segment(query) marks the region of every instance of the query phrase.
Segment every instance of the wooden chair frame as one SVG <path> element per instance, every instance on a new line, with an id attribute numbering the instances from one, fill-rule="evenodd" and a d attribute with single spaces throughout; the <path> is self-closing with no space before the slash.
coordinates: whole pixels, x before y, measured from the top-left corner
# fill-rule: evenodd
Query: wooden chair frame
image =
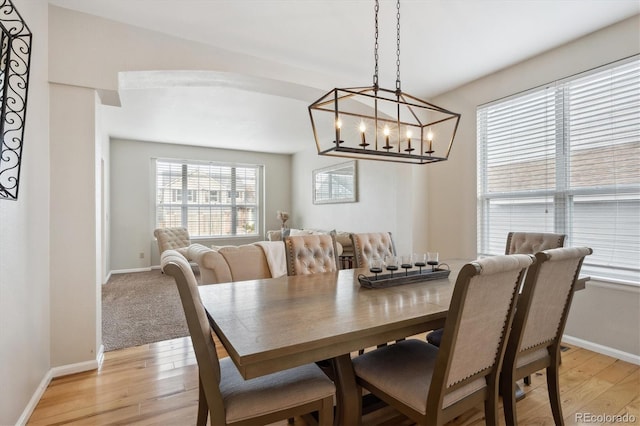
<path id="1" fill-rule="evenodd" d="M 212 335 L 214 332 L 210 325 L 210 320 L 202 304 L 197 288 L 197 284 L 191 285 L 184 274 L 192 272 L 187 262 L 178 252 L 171 250 L 166 250 L 162 257 L 162 267 L 165 273 L 174 277 L 178 288 L 198 365 L 199 377 L 199 389 L 197 425 L 202 426 L 207 425 L 207 419 L 210 415 L 211 425 L 227 425 L 223 398 L 219 385 L 221 378 L 221 371 L 218 357 Z M 319 415 L 319 425 L 331 426 L 333 422 L 333 395 L 301 405 L 285 409 L 231 424 L 239 426 L 245 425 L 266 424 L 285 419 L 318 411 Z"/>
<path id="2" fill-rule="evenodd" d="M 553 416 L 556 425 L 564 425 L 560 396 L 558 371 L 560 363 L 560 346 L 575 288 L 584 258 L 593 252 L 590 248 L 559 248 L 536 253 L 536 261 L 533 266 L 529 268 L 517 306 L 509 339 L 505 353 L 502 373 L 500 379 L 500 386 L 503 391 L 503 403 L 506 425 L 517 425 L 515 388 L 517 380 L 527 377 L 535 372 L 546 368 L 548 393 Z M 551 341 L 544 342 L 520 352 L 520 350 L 532 303 L 535 290 L 541 271 L 552 258 L 552 254 L 562 251 L 567 252 L 572 250 L 576 251 L 578 261 L 571 281 L 570 286 L 555 336 Z M 545 348 L 548 352 L 548 356 L 523 365 L 517 366 L 519 356 L 541 350 Z"/>
<path id="3" fill-rule="evenodd" d="M 462 380 L 454 385 L 447 387 L 447 383 L 453 358 L 465 302 L 472 278 L 481 273 L 481 265 L 472 262 L 465 265 L 461 270 L 458 276 L 447 316 L 442 343 L 433 368 L 433 374 L 426 401 L 426 414 L 417 411 L 360 377 L 356 376 L 358 385 L 367 389 L 384 401 L 419 424 L 432 425 L 442 425 L 472 408 L 484 403 L 486 423 L 490 425 L 498 425 L 499 378 L 509 330 L 513 319 L 519 288 L 525 274 L 527 267 L 525 266 L 520 270 L 514 283 L 503 331 L 498 344 L 498 349 L 495 362 L 492 366 Z M 469 384 L 482 377 L 486 378 L 487 386 L 473 392 L 462 399 L 443 409 L 444 398 L 449 394 Z M 532 255 L 514 255 L 529 257 L 529 264 L 534 261 Z"/>

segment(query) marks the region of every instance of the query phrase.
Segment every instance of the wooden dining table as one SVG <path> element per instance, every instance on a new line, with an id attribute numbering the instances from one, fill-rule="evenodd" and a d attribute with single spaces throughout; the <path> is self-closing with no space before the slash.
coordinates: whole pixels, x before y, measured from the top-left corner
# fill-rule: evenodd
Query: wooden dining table
<path id="1" fill-rule="evenodd" d="M 331 273 L 322 273 L 199 286 L 201 299 L 212 320 L 212 327 L 245 380 L 317 361 L 332 360 L 336 385 L 336 425 L 357 425 L 361 420 L 361 396 L 358 392 L 351 362 L 351 353 L 359 350 L 443 327 L 449 306 L 455 281 L 464 261 L 447 262 L 451 271 L 449 277 L 378 289 L 363 288 L 358 281 L 359 274 L 372 275 L 367 269 L 349 269 Z M 395 274 L 404 274 L 402 269 Z"/>

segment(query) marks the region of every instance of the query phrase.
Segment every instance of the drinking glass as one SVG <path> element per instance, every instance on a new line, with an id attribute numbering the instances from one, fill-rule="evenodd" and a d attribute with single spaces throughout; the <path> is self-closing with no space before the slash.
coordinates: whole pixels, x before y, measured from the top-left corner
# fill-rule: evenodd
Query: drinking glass
<path id="1" fill-rule="evenodd" d="M 414 265 L 419 268 L 420 275 L 422 271 L 422 267 L 426 266 L 427 257 L 426 254 L 422 253 L 416 253 L 413 255 Z"/>
<path id="2" fill-rule="evenodd" d="M 386 256 L 385 257 L 385 261 L 386 269 L 391 272 L 391 277 L 393 277 L 393 272 L 397 270 L 398 270 L 398 259 L 396 256 L 392 255 L 388 255 Z"/>
<path id="3" fill-rule="evenodd" d="M 377 281 L 378 277 L 378 274 L 382 272 L 384 264 L 383 260 L 380 258 L 373 258 L 369 260 L 370 269 L 369 267 L 370 272 L 375 274 L 375 278 Z"/>
<path id="4" fill-rule="evenodd" d="M 435 271 L 436 266 L 438 265 L 439 253 L 437 252 L 428 252 L 427 255 L 427 264 L 432 266 L 432 272 Z"/>
<path id="5" fill-rule="evenodd" d="M 412 267 L 413 266 L 412 261 L 412 255 L 403 255 L 401 258 L 401 267 L 406 270 L 405 271 L 405 276 L 409 275 L 408 274 L 408 269 Z"/>

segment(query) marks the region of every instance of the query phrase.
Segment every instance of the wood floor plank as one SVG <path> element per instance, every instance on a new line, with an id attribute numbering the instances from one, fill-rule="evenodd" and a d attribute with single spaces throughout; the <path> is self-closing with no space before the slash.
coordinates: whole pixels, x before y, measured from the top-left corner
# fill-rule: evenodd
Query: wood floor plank
<path id="1" fill-rule="evenodd" d="M 44 393 L 27 424 L 32 426 L 48 425 L 182 425 L 195 424 L 197 412 L 198 384 L 197 366 L 189 337 L 149 344 L 106 353 L 103 364 L 98 370 L 71 375 L 54 379 Z M 631 415 L 640 420 L 640 367 L 577 347 L 571 347 L 561 355 L 560 377 L 563 411 L 567 425 L 576 424 L 576 414 L 584 410 L 594 414 Z M 532 375 L 532 386 L 522 386 L 527 396 L 517 404 L 518 419 L 522 425 L 553 425 L 546 387 L 545 371 Z M 390 407 L 385 407 L 363 416 L 363 426 L 408 426 L 414 423 Z M 482 409 L 474 409 L 452 421 L 447 426 L 484 426 L 484 415 Z M 293 426 L 310 426 L 301 418 L 296 418 Z M 218 340 L 217 349 L 220 357 L 228 356 Z M 500 401 L 499 425 L 505 425 Z M 273 426 L 290 426 L 284 419 Z M 424 334 L 416 337 L 424 339 Z"/>
<path id="2" fill-rule="evenodd" d="M 631 403 L 624 407 L 616 414 L 630 420 L 629 423 L 633 423 L 633 421 L 640 423 L 640 396 L 637 396 Z"/>
<path id="3" fill-rule="evenodd" d="M 569 420 L 568 424 L 579 424 L 577 413 L 588 413 L 596 415 L 603 414 L 608 414 L 612 415 L 620 413 L 626 407 L 630 405 L 638 396 L 638 389 L 640 389 L 640 372 L 636 372 L 624 378 L 614 386 L 611 387 L 593 399 L 586 402 L 577 409 L 572 412 L 564 412 Z"/>
<path id="4" fill-rule="evenodd" d="M 616 360 L 614 363 L 596 375 L 601 379 L 608 381 L 611 383 L 617 383 L 626 377 L 629 376 L 640 369 L 640 366 L 636 365 L 620 360 Z"/>

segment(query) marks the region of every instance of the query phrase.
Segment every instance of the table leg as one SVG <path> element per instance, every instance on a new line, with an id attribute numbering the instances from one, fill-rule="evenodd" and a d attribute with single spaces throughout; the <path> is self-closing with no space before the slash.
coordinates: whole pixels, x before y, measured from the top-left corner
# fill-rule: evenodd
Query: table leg
<path id="1" fill-rule="evenodd" d="M 354 371 L 352 366 L 350 354 L 344 354 L 333 359 L 335 373 L 336 375 L 335 381 L 336 387 L 336 414 L 334 420 L 334 424 L 339 425 L 361 425 L 362 399 L 357 388 Z"/>
<path id="2" fill-rule="evenodd" d="M 519 385 L 520 384 L 516 383 L 515 388 L 515 398 L 516 402 L 521 400 L 525 398 L 526 394 L 525 393 Z"/>

